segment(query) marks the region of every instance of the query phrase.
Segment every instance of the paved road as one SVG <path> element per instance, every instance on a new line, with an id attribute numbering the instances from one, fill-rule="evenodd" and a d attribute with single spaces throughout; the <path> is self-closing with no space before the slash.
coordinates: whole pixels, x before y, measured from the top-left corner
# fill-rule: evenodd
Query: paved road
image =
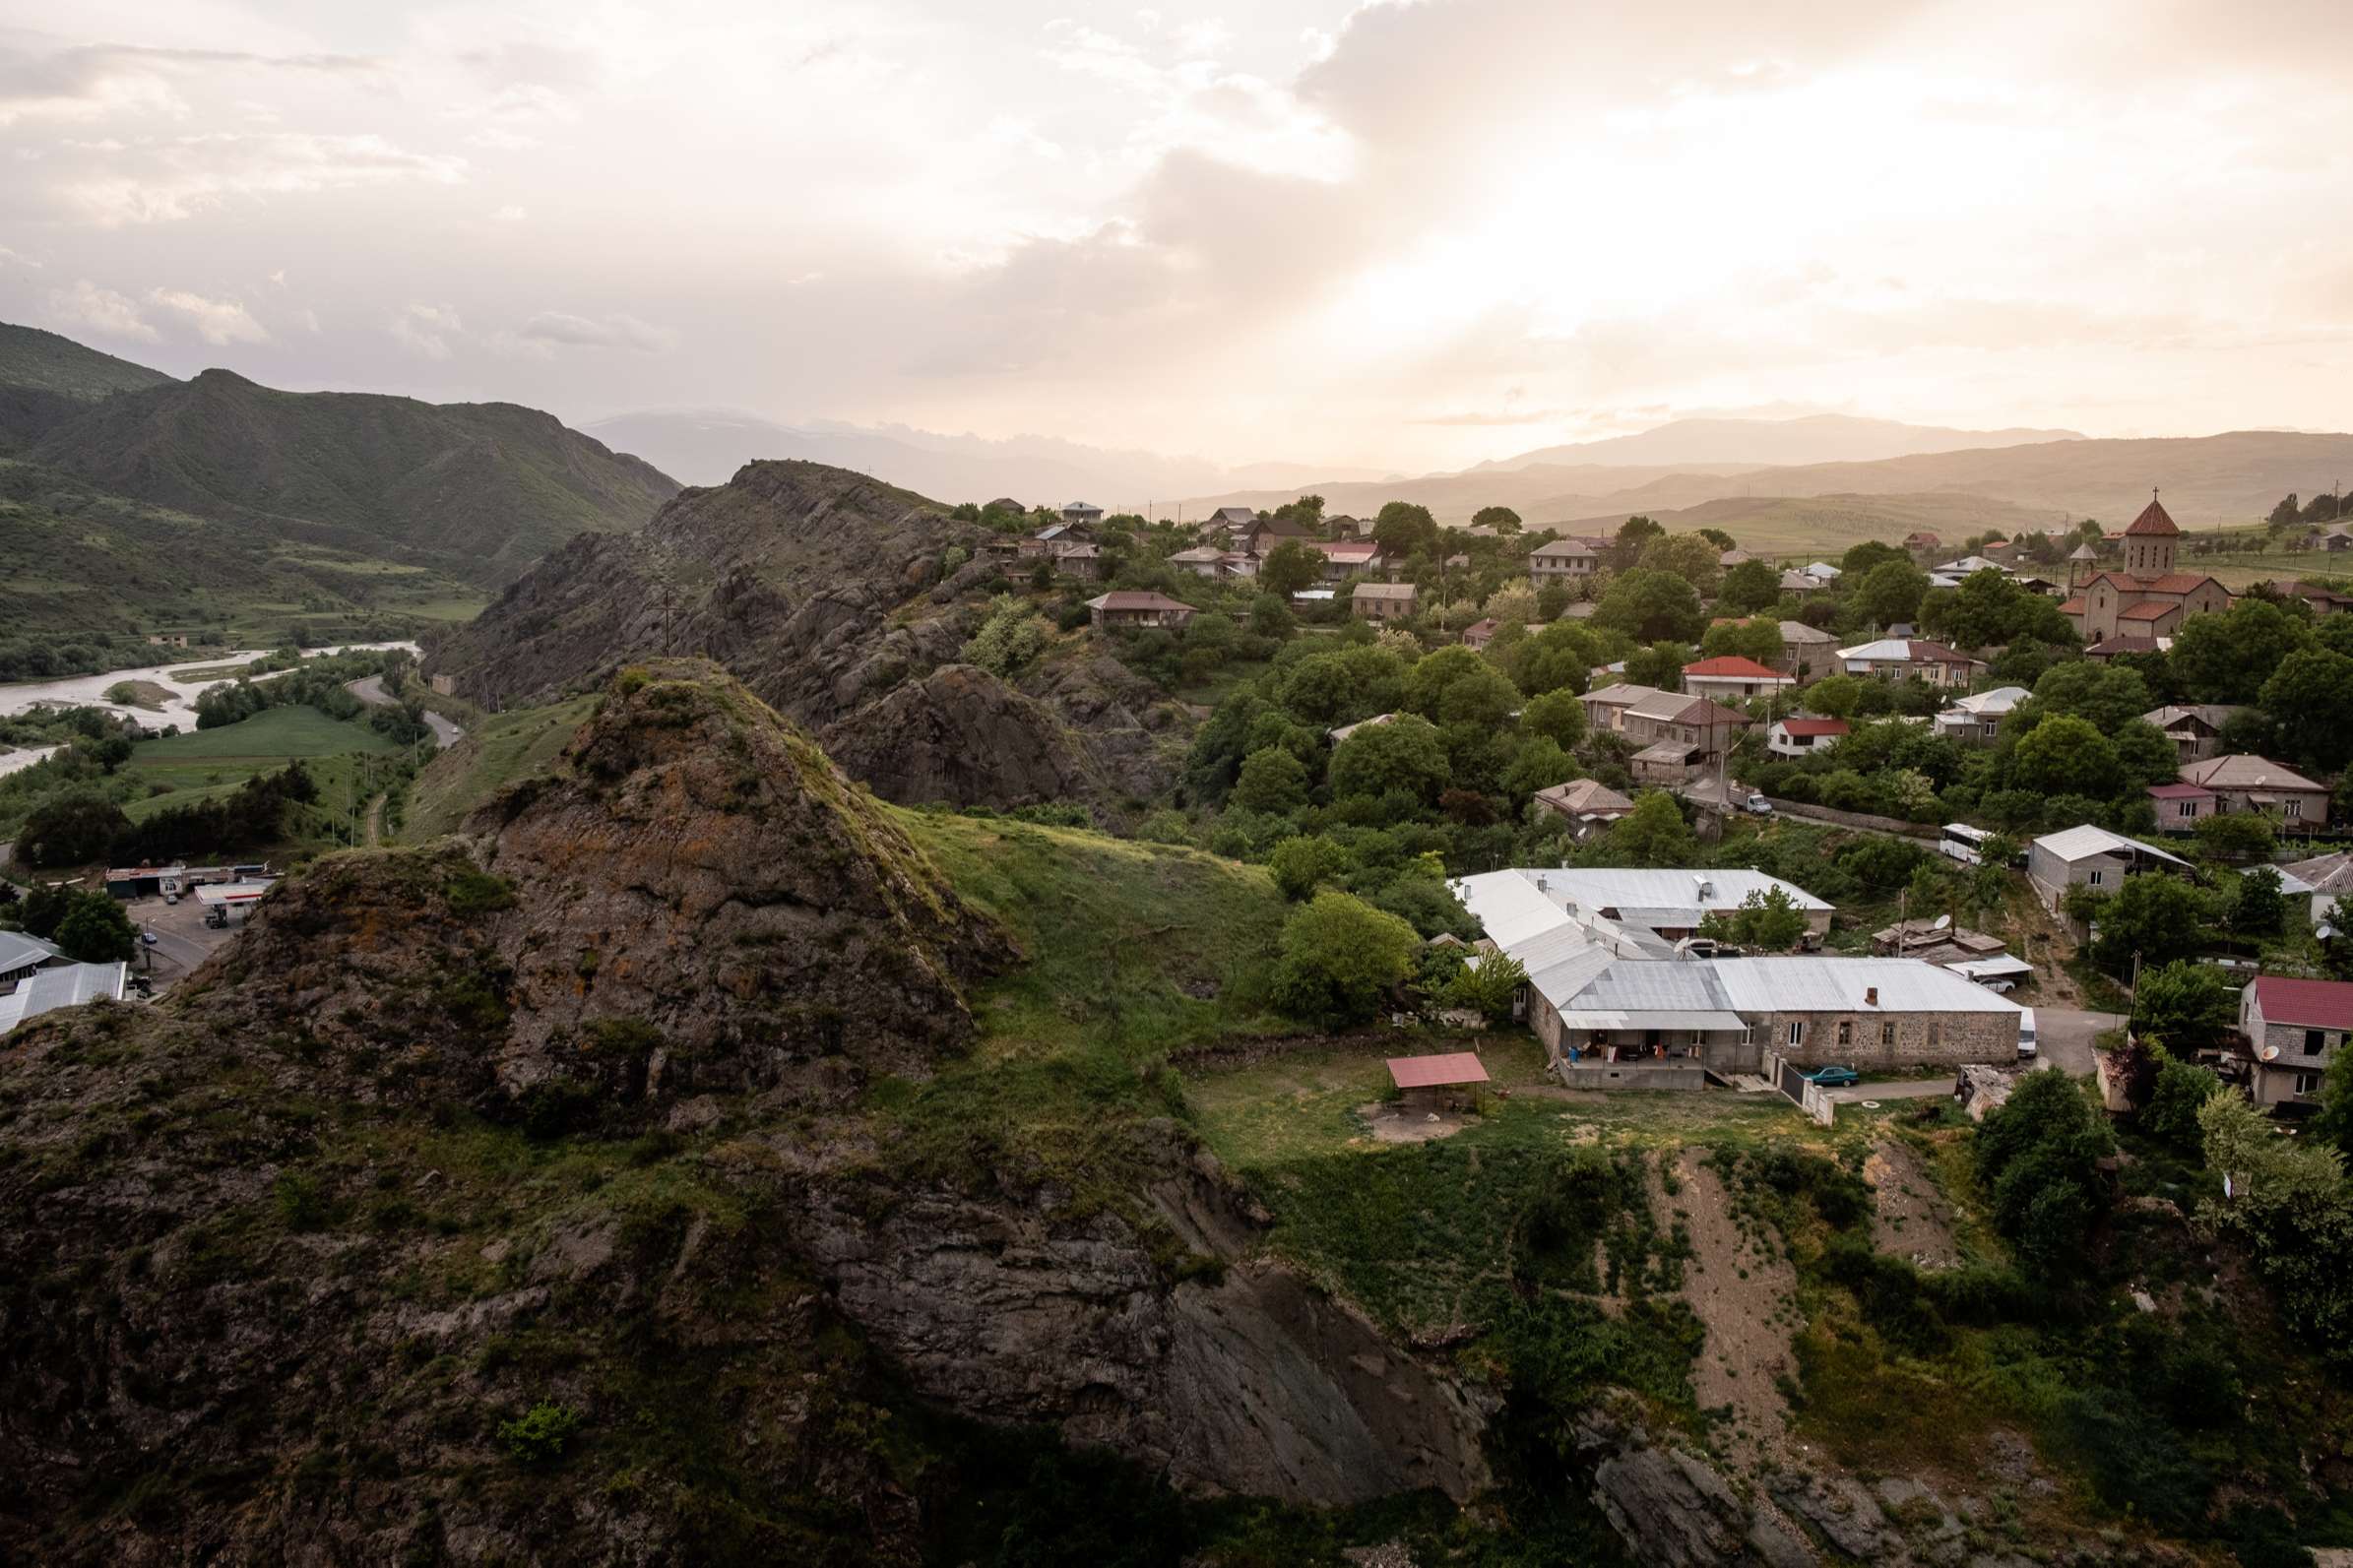
<path id="1" fill-rule="evenodd" d="M 346 689 L 363 703 L 372 706 L 389 706 L 395 701 L 382 685 L 380 676 L 368 676 L 347 683 Z M 434 734 L 436 749 L 447 749 L 461 739 L 464 732 L 460 726 L 437 713 L 426 711 L 422 717 Z"/>
<path id="2" fill-rule="evenodd" d="M 2093 1073 L 2095 1057 L 2093 1039 L 2098 1034 L 2116 1027 L 2116 1014 L 2049 1006 L 2036 1007 L 2040 1060 L 2047 1065 L 2057 1066 L 2072 1076 L 2087 1077 Z"/>

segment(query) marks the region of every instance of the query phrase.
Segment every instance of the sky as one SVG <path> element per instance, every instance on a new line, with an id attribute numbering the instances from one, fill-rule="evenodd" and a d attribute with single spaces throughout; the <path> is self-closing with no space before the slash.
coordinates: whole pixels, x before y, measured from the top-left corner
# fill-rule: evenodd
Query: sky
<path id="1" fill-rule="evenodd" d="M 660 6 L 546 0 L 432 5 L 298 0 L 0 0 L 0 313 L 179 374 L 218 363 L 275 386 L 526 402 L 579 424 L 632 409 L 696 407 L 1257 461 L 1432 470 L 1699 414 L 1839 411 L 1968 427 L 2046 425 L 2113 436 L 2352 426 L 2353 6 L 2338 0 L 1654 1 L 1641 7 L 1554 0 L 1262 0 L 1211 10 L 1022 0 L 677 0 Z"/>

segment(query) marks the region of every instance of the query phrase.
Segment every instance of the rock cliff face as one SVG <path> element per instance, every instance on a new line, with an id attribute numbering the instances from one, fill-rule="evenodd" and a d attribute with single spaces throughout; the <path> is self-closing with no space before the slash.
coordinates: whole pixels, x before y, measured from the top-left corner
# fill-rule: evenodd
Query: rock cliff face
<path id="1" fill-rule="evenodd" d="M 891 1425 L 909 1396 L 977 1421 L 1041 1423 L 1144 1462 L 1182 1487 L 1336 1503 L 1426 1485 L 1465 1498 L 1485 1483 L 1480 1404 L 1296 1275 L 1239 1258 L 1262 1220 L 1174 1126 L 1156 1124 L 1158 1173 L 1117 1213 L 1055 1193 L 901 1184 L 854 1096 L 884 1078 L 919 1079 L 973 1044 L 971 985 L 1019 957 L 995 923 L 960 900 L 912 842 L 802 736 L 708 666 L 660 665 L 618 681 L 548 779 L 512 789 L 438 847 L 339 855 L 270 896 L 247 933 L 164 1005 L 77 1009 L 20 1029 L 0 1052 L 0 1558 L 68 1562 L 916 1561 L 947 1474 Z"/>
<path id="2" fill-rule="evenodd" d="M 936 504 L 848 471 L 795 461 L 750 463 L 726 487 L 684 491 L 636 535 L 580 535 L 518 581 L 472 625 L 431 649 L 427 667 L 454 675 L 464 695 L 496 705 L 540 701 L 639 658 L 669 655 L 715 659 L 780 711 L 817 733 L 853 775 L 889 800 L 1008 807 L 1073 796 L 1101 799 L 1153 793 L 1169 765 L 1155 734 L 1176 719 L 1150 686 L 1104 657 L 1059 659 L 1014 686 L 956 660 L 980 616 L 978 590 L 994 569 L 974 558 L 941 581 L 952 548 L 974 557 L 987 531 L 957 521 Z"/>

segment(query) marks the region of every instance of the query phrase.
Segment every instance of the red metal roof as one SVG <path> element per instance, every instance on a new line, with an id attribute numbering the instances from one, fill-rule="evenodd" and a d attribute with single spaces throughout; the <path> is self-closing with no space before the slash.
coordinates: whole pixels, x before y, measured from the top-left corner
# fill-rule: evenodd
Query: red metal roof
<path id="1" fill-rule="evenodd" d="M 2181 531 L 2153 495 L 2151 502 L 2124 532 L 2128 535 L 2179 535 Z"/>
<path id="2" fill-rule="evenodd" d="M 1386 1064 L 1396 1086 L 1401 1089 L 1440 1087 L 1489 1082 L 1489 1075 L 1475 1053 L 1465 1052 L 1388 1059 Z"/>
<path id="3" fill-rule="evenodd" d="M 2212 791 L 2194 784 L 2175 783 L 2147 786 L 2146 791 L 2150 796 L 2160 799 L 2203 798 L 2213 798 Z"/>
<path id="4" fill-rule="evenodd" d="M 2177 612 L 2183 607 L 2177 603 L 2144 601 L 2125 607 L 2120 613 L 2119 619 L 2145 620 L 2156 620 Z"/>
<path id="5" fill-rule="evenodd" d="M 2062 614 L 2080 614 L 2084 612 L 2087 603 L 2083 596 L 2078 596 L 2066 599 L 2059 607 Z"/>
<path id="6" fill-rule="evenodd" d="M 1684 666 L 1685 676 L 1790 679 L 1781 672 L 1745 657 L 1725 656 L 1703 659 Z"/>
<path id="7" fill-rule="evenodd" d="M 2353 982 L 2289 978 L 2268 975 L 2256 978 L 2257 998 L 2266 1023 L 2284 1023 L 2316 1028 L 2353 1031 Z"/>
<path id="8" fill-rule="evenodd" d="M 1850 726 L 1847 721 L 1825 718 L 1801 718 L 1781 721 L 1782 726 L 1788 734 L 1821 736 L 1846 734 L 1850 732 Z"/>

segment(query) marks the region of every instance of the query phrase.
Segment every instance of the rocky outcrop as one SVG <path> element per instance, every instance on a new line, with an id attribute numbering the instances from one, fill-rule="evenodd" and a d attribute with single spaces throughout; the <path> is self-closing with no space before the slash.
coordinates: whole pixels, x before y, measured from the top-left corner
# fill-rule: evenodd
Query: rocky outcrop
<path id="1" fill-rule="evenodd" d="M 1115 1450 L 1181 1487 L 1333 1505 L 1423 1486 L 1467 1499 L 1485 1485 L 1484 1404 L 1302 1277 L 1250 1256 L 1267 1220 L 1172 1122 L 1121 1123 L 1133 1184 L 1078 1202 L 1041 1177 L 906 1175 L 877 1101 L 973 1046 L 972 982 L 1018 958 L 996 923 L 960 900 L 896 822 L 787 723 L 710 666 L 658 664 L 620 677 L 546 778 L 515 786 L 432 848 L 335 855 L 269 896 L 243 936 L 161 1005 L 69 1009 L 14 1031 L 0 1052 L 0 1558 L 61 1562 L 917 1561 L 944 1474 L 893 1418 L 915 1400 L 977 1422 L 1052 1425 L 1070 1442 Z M 1011 1102 L 975 1102 L 977 1116 L 1018 1119 Z"/>
<path id="2" fill-rule="evenodd" d="M 957 661 L 999 567 L 978 550 L 987 532 L 929 502 L 857 474 L 806 463 L 748 464 L 728 486 L 684 492 L 636 536 L 577 538 L 520 579 L 472 625 L 429 649 L 428 668 L 455 676 L 464 695 L 497 706 L 541 701 L 647 656 L 716 659 L 784 715 L 819 733 L 842 765 L 887 799 L 1010 807 L 1058 799 L 1150 795 L 1167 778 L 1174 744 L 1160 740 L 1175 716 L 1147 683 L 1099 654 L 1057 658 L 1013 686 Z"/>

